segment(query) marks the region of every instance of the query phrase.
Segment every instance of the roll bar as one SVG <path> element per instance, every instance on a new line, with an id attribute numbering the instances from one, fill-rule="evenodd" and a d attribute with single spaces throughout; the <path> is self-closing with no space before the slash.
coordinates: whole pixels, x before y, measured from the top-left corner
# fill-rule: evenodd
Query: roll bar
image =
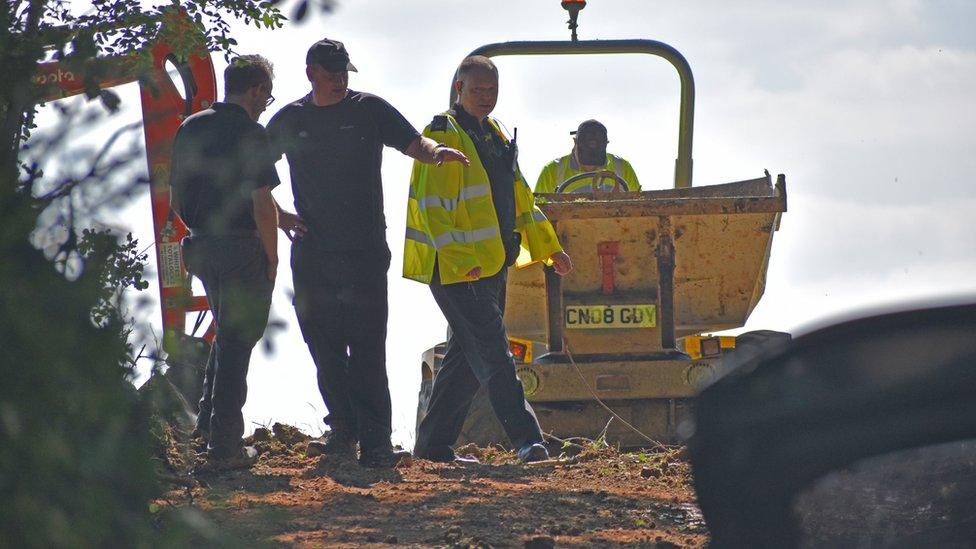
<path id="1" fill-rule="evenodd" d="M 627 39 L 623 40 L 554 41 L 519 41 L 495 43 L 484 45 L 472 51 L 469 55 L 479 55 L 490 57 L 509 55 L 565 55 L 588 54 L 648 54 L 664 58 L 677 70 L 681 86 L 680 99 L 678 143 L 678 151 L 675 163 L 674 188 L 692 187 L 693 160 L 692 155 L 695 91 L 693 74 L 687 61 L 679 51 L 666 43 L 644 39 Z M 457 96 L 452 79 L 450 97 L 450 106 L 456 102 Z"/>

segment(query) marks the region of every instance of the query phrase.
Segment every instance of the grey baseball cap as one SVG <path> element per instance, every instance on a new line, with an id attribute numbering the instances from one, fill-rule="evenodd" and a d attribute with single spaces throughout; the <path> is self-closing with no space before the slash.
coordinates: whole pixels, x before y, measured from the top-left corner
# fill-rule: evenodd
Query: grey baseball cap
<path id="1" fill-rule="evenodd" d="M 581 122 L 576 130 L 570 132 L 570 135 L 575 135 L 582 132 L 591 133 L 599 132 L 604 136 L 608 136 L 607 128 L 600 122 L 594 119 L 589 119 Z"/>
<path id="2" fill-rule="evenodd" d="M 314 43 L 309 49 L 306 56 L 306 65 L 317 64 L 326 70 L 332 72 L 351 71 L 358 72 L 356 68 L 350 61 L 349 55 L 345 47 L 342 42 L 326 38 Z"/>

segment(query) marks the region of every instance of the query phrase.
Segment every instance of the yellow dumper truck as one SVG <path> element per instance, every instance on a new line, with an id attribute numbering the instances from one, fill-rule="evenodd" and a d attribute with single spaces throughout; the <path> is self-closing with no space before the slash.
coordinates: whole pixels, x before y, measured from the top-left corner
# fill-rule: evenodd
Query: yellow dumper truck
<path id="1" fill-rule="evenodd" d="M 674 189 L 630 193 L 609 191 L 539 194 L 536 202 L 552 222 L 576 268 L 565 278 L 538 264 L 510 270 L 505 321 L 520 380 L 545 432 L 561 438 L 606 436 L 607 441 L 625 446 L 648 446 L 648 438 L 665 443 L 677 441 L 680 423 L 689 416 L 695 393 L 729 367 L 723 359 L 735 344 L 734 337 L 709 337 L 708 333 L 742 327 L 763 294 L 773 236 L 787 207 L 785 177 L 779 174 L 774 183 L 769 175 L 735 183 L 693 187 L 691 151 L 695 88 L 690 68 L 682 55 L 669 45 L 650 40 L 555 41 L 551 42 L 511 42 L 486 45 L 472 52 L 472 56 L 577 54 L 644 53 L 666 58 L 677 70 L 681 81 L 681 106 Z M 483 392 L 476 396 L 459 442 L 507 443 Z M 418 419 L 422 418 L 443 350 L 443 343 L 424 353 Z"/>

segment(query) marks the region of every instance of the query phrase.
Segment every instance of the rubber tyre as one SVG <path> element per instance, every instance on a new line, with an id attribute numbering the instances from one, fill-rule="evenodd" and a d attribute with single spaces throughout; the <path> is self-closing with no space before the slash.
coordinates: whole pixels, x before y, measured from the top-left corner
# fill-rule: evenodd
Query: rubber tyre
<path id="1" fill-rule="evenodd" d="M 415 434 L 419 429 L 420 425 L 426 413 L 426 409 L 431 395 L 433 380 L 431 377 L 422 379 L 418 397 L 418 402 L 416 418 Z"/>
<path id="2" fill-rule="evenodd" d="M 495 414 L 484 388 L 479 388 L 473 400 L 458 440 L 457 445 L 472 443 L 482 447 L 492 446 L 498 444 L 510 449 L 511 445 L 502 427 Z"/>
<path id="3" fill-rule="evenodd" d="M 461 432 L 455 446 L 471 443 L 484 447 L 496 444 L 500 444 L 507 448 L 511 447 L 509 441 L 495 415 L 484 388 L 480 388 L 474 397 Z M 427 378 L 422 378 L 418 399 L 416 426 L 417 430 L 426 413 L 427 405 L 430 399 L 433 383 L 433 377 Z"/>

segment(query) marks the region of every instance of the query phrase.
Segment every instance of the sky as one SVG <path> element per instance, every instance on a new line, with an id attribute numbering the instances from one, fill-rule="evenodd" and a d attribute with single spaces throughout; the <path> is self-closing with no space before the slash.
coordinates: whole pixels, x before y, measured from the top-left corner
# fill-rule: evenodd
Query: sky
<path id="1" fill-rule="evenodd" d="M 761 177 L 764 169 L 786 175 L 789 207 L 774 238 L 765 295 L 742 330 L 769 329 L 801 333 L 823 323 L 876 309 L 954 296 L 976 296 L 976 143 L 976 38 L 968 27 L 976 17 L 976 4 L 968 0 L 745 1 L 590 0 L 580 16 L 579 39 L 651 39 L 666 42 L 683 53 L 695 75 L 694 185 L 706 185 Z M 350 74 L 350 88 L 385 97 L 419 130 L 448 106 L 450 78 L 463 56 L 483 44 L 517 40 L 562 40 L 570 38 L 558 0 L 434 1 L 342 0 L 331 14 L 311 13 L 303 23 L 271 31 L 233 25 L 240 53 L 262 53 L 275 64 L 275 103 L 261 118 L 263 124 L 285 103 L 309 92 L 303 61 L 308 46 L 324 36 L 344 41 L 359 72 Z M 645 190 L 671 187 L 677 146 L 679 84 L 674 69 L 661 58 L 633 55 L 495 58 L 500 71 L 500 98 L 494 114 L 510 129 L 518 128 L 521 168 L 532 181 L 546 162 L 570 152 L 570 132 L 584 119 L 599 118 L 609 128 L 609 151 L 631 160 Z M 394 414 L 394 442 L 412 445 L 422 352 L 444 338 L 446 324 L 426 286 L 400 278 L 405 210 L 411 160 L 389 147 L 384 154 L 383 176 L 389 242 L 392 254 L 387 355 Z M 255 350 L 248 379 L 249 394 L 244 413 L 250 429 L 280 420 L 319 434 L 325 410 L 315 384 L 314 368 L 290 305 L 289 241 L 281 237 L 279 269 L 272 314 L 288 326 L 274 338 L 274 354 Z M 153 242 L 148 197 L 140 197 L 111 221 L 148 244 Z M 124 109 L 88 133 L 96 141 L 140 116 L 136 86 L 120 88 Z M 283 183 L 274 193 L 279 203 L 293 210 L 286 162 L 277 164 Z M 225 63 L 217 54 L 218 90 Z M 146 318 L 159 327 L 158 306 Z M 41 126 L 54 116 L 48 111 L 39 118 Z"/>

